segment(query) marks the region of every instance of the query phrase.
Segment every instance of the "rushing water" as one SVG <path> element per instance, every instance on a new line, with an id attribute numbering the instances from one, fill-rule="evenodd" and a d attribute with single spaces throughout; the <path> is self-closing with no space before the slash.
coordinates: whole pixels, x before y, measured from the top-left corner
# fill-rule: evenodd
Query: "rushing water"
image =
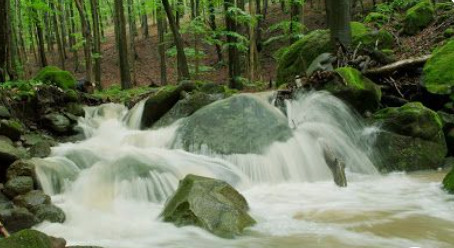
<path id="1" fill-rule="evenodd" d="M 158 130 L 138 130 L 143 103 L 128 111 L 124 106 L 112 104 L 86 109 L 86 117 L 78 122 L 89 139 L 81 142 L 62 144 L 52 149 L 52 157 L 38 162 L 37 173 L 45 192 L 52 195 L 52 200 L 66 212 L 67 220 L 62 224 L 43 223 L 37 228 L 51 235 L 64 237 L 71 245 L 95 245 L 116 248 L 183 247 L 453 247 L 454 242 L 454 198 L 439 189 L 443 172 L 431 172 L 408 175 L 403 173 L 380 175 L 374 167 L 373 128 L 364 126 L 358 118 L 336 98 L 324 93 L 312 93 L 301 96 L 297 101 L 287 102 L 288 120 L 294 136 L 285 142 L 275 142 L 262 154 L 242 154 L 220 155 L 206 150 L 186 152 L 177 148 L 179 122 Z M 250 213 L 259 223 L 248 230 L 244 235 L 233 240 L 227 240 L 216 237 L 197 227 L 176 227 L 172 224 L 160 222 L 159 216 L 165 201 L 177 187 L 179 180 L 189 173 L 222 179 L 236 187 L 247 199 L 251 209 Z M 332 176 L 323 158 L 323 148 L 327 144 L 347 165 L 348 188 L 339 188 L 333 183 Z M 266 108 L 275 108 L 266 101 L 267 97 L 260 97 Z"/>

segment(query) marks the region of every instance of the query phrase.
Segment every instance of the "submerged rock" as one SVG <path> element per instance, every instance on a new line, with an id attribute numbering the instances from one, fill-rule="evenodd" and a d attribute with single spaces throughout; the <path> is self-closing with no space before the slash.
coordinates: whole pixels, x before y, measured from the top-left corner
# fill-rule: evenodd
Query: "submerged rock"
<path id="1" fill-rule="evenodd" d="M 450 95 L 454 96 L 454 39 L 443 46 L 439 48 L 433 53 L 431 58 L 427 61 L 424 67 L 423 82 L 424 87 L 431 93 L 437 94 Z"/>
<path id="2" fill-rule="evenodd" d="M 449 193 L 454 194 L 454 166 L 448 174 L 447 174 L 443 180 L 443 188 L 449 192 Z"/>
<path id="3" fill-rule="evenodd" d="M 56 248 L 52 244 L 51 239 L 45 234 L 41 232 L 34 230 L 23 230 L 12 235 L 8 238 L 4 239 L 0 239 L 0 247 L 9 248 Z"/>
<path id="4" fill-rule="evenodd" d="M 442 121 L 437 113 L 425 107 L 421 103 L 413 102 L 398 108 L 386 108 L 373 115 L 378 124 L 385 130 L 378 133 L 376 141 L 376 146 L 380 149 L 382 156 L 381 167 L 386 170 L 401 170 L 408 171 L 426 169 L 435 169 L 441 166 L 447 153 L 447 149 L 442 127 Z"/>
<path id="5" fill-rule="evenodd" d="M 291 137 L 292 133 L 285 116 L 278 110 L 254 96 L 249 94 L 239 94 L 204 107 L 183 121 L 180 127 L 177 131 L 177 136 L 175 142 L 174 147 L 183 148 L 189 151 L 196 151 L 207 150 L 222 154 L 241 154 L 254 153 L 259 154 L 263 152 L 274 142 L 281 141 L 285 141 Z"/>
<path id="6" fill-rule="evenodd" d="M 403 32 L 409 35 L 413 35 L 425 28 L 435 19 L 435 12 L 434 7 L 431 0 L 421 0 L 418 4 L 407 10 L 404 19 L 404 25 Z"/>
<path id="7" fill-rule="evenodd" d="M 214 179 L 193 175 L 187 175 L 180 183 L 178 189 L 172 197 L 167 203 L 163 212 L 161 215 L 164 221 L 173 223 L 178 226 L 193 225 L 201 227 L 221 237 L 228 238 L 232 238 L 242 233 L 245 228 L 253 225 L 256 223 L 254 219 L 248 215 L 248 205 L 244 197 L 228 184 L 222 181 Z"/>

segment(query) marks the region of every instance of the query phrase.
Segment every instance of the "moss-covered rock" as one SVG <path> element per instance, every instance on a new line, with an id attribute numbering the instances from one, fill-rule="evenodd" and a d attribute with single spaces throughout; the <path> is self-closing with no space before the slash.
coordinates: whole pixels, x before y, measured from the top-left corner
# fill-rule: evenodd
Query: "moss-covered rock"
<path id="1" fill-rule="evenodd" d="M 8 180 L 21 176 L 25 176 L 32 177 L 34 181 L 36 181 L 35 166 L 35 164 L 30 160 L 18 160 L 9 166 L 6 176 Z"/>
<path id="2" fill-rule="evenodd" d="M 24 195 L 20 195 L 14 198 L 13 203 L 17 206 L 26 208 L 34 213 L 34 209 L 40 205 L 47 204 L 47 205 L 51 204 L 51 198 L 43 192 L 40 190 L 33 190 Z"/>
<path id="3" fill-rule="evenodd" d="M 449 193 L 454 194 L 454 166 L 448 174 L 447 174 L 443 180 L 443 188 L 449 192 Z"/>
<path id="4" fill-rule="evenodd" d="M 446 38 L 449 38 L 454 37 L 454 28 L 448 28 L 443 32 L 443 36 Z"/>
<path id="5" fill-rule="evenodd" d="M 39 142 L 38 142 L 34 145 L 31 147 L 29 151 L 31 156 L 34 157 L 43 158 L 49 156 L 51 153 L 51 146 L 50 142 L 46 141 L 41 141 Z"/>
<path id="6" fill-rule="evenodd" d="M 167 203 L 161 215 L 164 221 L 173 223 L 178 226 L 193 225 L 201 227 L 221 237 L 228 238 L 232 238 L 242 233 L 245 228 L 253 225 L 257 222 L 247 214 L 249 208 L 246 199 L 230 185 L 222 181 L 214 179 L 193 175 L 187 175 L 180 183 L 177 190 Z"/>
<path id="7" fill-rule="evenodd" d="M 375 24 L 380 27 L 385 24 L 389 22 L 390 18 L 390 17 L 384 14 L 376 12 L 372 12 L 368 14 L 364 20 L 365 23 L 371 23 Z"/>
<path id="8" fill-rule="evenodd" d="M 277 75 L 276 87 L 286 83 L 290 83 L 294 81 L 296 75 L 300 75 L 305 72 L 315 58 L 324 53 L 332 51 L 330 40 L 330 34 L 328 30 L 315 30 L 306 35 L 301 39 L 292 44 L 289 49 L 284 52 L 278 62 Z"/>
<path id="9" fill-rule="evenodd" d="M 20 121 L 16 120 L 0 120 L 0 135 L 6 136 L 7 137 L 14 141 L 17 141 L 24 132 L 24 127 L 22 123 Z"/>
<path id="10" fill-rule="evenodd" d="M 18 207 L 2 210 L 0 212 L 0 220 L 4 225 L 8 231 L 12 232 L 16 232 L 25 229 L 30 228 L 35 225 L 39 223 L 38 219 L 28 210 L 26 208 Z"/>
<path id="11" fill-rule="evenodd" d="M 223 100 L 218 101 L 202 108 L 183 121 L 180 127 L 177 131 L 177 136 L 175 142 L 174 147 L 192 151 L 208 150 L 222 154 L 240 154 L 253 153 L 260 154 L 274 142 L 279 141 L 285 141 L 293 135 L 288 125 L 286 117 L 278 110 L 271 107 L 261 99 L 251 94 L 239 94 Z"/>
<path id="12" fill-rule="evenodd" d="M 427 61 L 424 67 L 423 83 L 427 90 L 432 93 L 437 94 L 450 94 L 454 93 L 454 52 L 454 39 L 438 49 L 433 53 L 431 58 Z"/>
<path id="13" fill-rule="evenodd" d="M 18 195 L 23 194 L 25 194 L 33 190 L 34 184 L 33 179 L 30 177 L 24 176 L 20 176 L 11 179 L 7 181 L 6 185 L 5 183 L 4 193 L 11 199 Z"/>
<path id="14" fill-rule="evenodd" d="M 6 106 L 0 105 L 0 118 L 3 119 L 8 119 L 12 116 L 11 115 L 9 111 L 8 108 L 4 107 Z"/>
<path id="15" fill-rule="evenodd" d="M 43 123 L 46 128 L 56 134 L 67 134 L 71 132 L 72 130 L 72 126 L 71 122 L 65 115 L 57 113 L 52 113 L 45 115 L 43 118 Z"/>
<path id="16" fill-rule="evenodd" d="M 441 3 L 436 3 L 435 6 L 436 11 L 448 11 L 453 9 L 454 8 L 452 3 L 450 2 L 443 2 Z"/>
<path id="17" fill-rule="evenodd" d="M 378 30 L 371 30 L 363 24 L 358 22 L 351 22 L 350 24 L 352 32 L 352 42 L 354 46 L 356 46 L 361 43 L 361 46 L 371 49 L 375 49 L 378 43 L 377 49 L 391 49 L 394 45 L 394 36 L 389 32 L 384 29 Z"/>
<path id="18" fill-rule="evenodd" d="M 52 246 L 51 239 L 45 234 L 35 230 L 23 230 L 12 235 L 8 238 L 0 240 L 0 247 L 5 248 L 53 248 Z"/>
<path id="19" fill-rule="evenodd" d="M 413 35 L 425 28 L 434 20 L 435 16 L 435 12 L 434 7 L 431 0 L 421 0 L 418 4 L 407 10 L 406 14 L 404 18 L 404 24 L 403 29 L 404 33 L 409 35 Z"/>
<path id="20" fill-rule="evenodd" d="M 374 111 L 378 108 L 381 98 L 381 91 L 379 87 L 369 79 L 365 77 L 357 70 L 351 67 L 342 67 L 335 70 L 340 77 L 324 85 L 321 89 L 326 90 L 343 100 L 356 109 L 359 113 L 363 113 L 367 111 Z"/>
<path id="21" fill-rule="evenodd" d="M 51 222 L 52 223 L 62 223 L 64 222 L 66 217 L 63 211 L 58 207 L 54 205 L 50 204 L 41 204 L 43 205 L 39 205 L 32 209 L 32 211 L 40 222 L 47 221 Z"/>
<path id="22" fill-rule="evenodd" d="M 0 139 L 0 181 L 4 180 L 6 176 L 6 172 L 10 165 L 24 155 L 23 154 L 23 153 L 18 149 L 13 146 L 9 141 Z"/>
<path id="23" fill-rule="evenodd" d="M 424 169 L 435 169 L 441 166 L 447 153 L 447 149 L 442 127 L 442 121 L 438 114 L 417 102 L 412 102 L 398 108 L 387 108 L 375 113 L 373 117 L 384 131 L 380 132 L 377 137 L 377 146 L 382 153 L 381 167 L 386 170 L 401 170 L 408 171 Z"/>
<path id="24" fill-rule="evenodd" d="M 70 72 L 62 70 L 60 68 L 53 66 L 48 66 L 39 71 L 38 73 L 35 77 L 34 79 L 38 81 L 40 81 L 44 83 L 57 86 L 65 90 L 68 89 L 75 89 L 76 84 L 76 80 L 72 74 Z"/>
<path id="25" fill-rule="evenodd" d="M 164 87 L 154 95 L 148 98 L 148 99 L 145 103 L 141 123 L 141 128 L 149 128 L 170 110 L 180 99 L 181 95 L 183 91 L 190 92 L 195 88 L 195 84 L 190 81 L 183 81 L 177 86 L 168 86 Z"/>

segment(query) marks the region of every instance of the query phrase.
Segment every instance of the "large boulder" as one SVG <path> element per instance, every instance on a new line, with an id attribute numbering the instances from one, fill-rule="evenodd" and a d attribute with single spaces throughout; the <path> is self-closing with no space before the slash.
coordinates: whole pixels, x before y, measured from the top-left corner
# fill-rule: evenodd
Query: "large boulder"
<path id="1" fill-rule="evenodd" d="M 43 121 L 44 124 L 47 129 L 57 134 L 67 134 L 71 132 L 72 130 L 72 126 L 71 122 L 65 115 L 57 113 L 51 113 L 44 116 Z"/>
<path id="2" fill-rule="evenodd" d="M 0 120 L 0 135 L 6 136 L 7 137 L 14 141 L 15 141 L 19 140 L 20 136 L 24 133 L 24 129 L 23 124 L 16 120 Z"/>
<path id="3" fill-rule="evenodd" d="M 10 141 L 0 139 L 0 181 L 1 181 L 5 178 L 6 172 L 8 168 L 13 162 L 17 160 L 24 155 L 23 154 L 20 149 L 18 149 L 14 147 Z"/>
<path id="4" fill-rule="evenodd" d="M 62 209 L 52 204 L 41 204 L 32 209 L 32 211 L 40 222 L 44 221 L 48 221 L 52 223 L 62 223 L 64 222 L 66 217 L 65 214 Z"/>
<path id="5" fill-rule="evenodd" d="M 435 12 L 434 7 L 431 0 L 421 0 L 418 4 L 407 10 L 403 22 L 403 29 L 404 33 L 409 35 L 413 35 L 425 28 L 435 19 Z"/>
<path id="6" fill-rule="evenodd" d="M 40 190 L 33 190 L 24 195 L 20 195 L 14 198 L 13 203 L 17 206 L 26 208 L 32 212 L 35 212 L 35 209 L 40 205 L 46 204 L 49 205 L 51 204 L 51 198 L 43 192 Z"/>
<path id="7" fill-rule="evenodd" d="M 447 174 L 443 180 L 442 185 L 443 183 L 443 188 L 449 192 L 449 193 L 454 194 L 454 166 L 448 174 Z"/>
<path id="8" fill-rule="evenodd" d="M 188 92 L 192 91 L 195 87 L 194 83 L 190 81 L 183 81 L 177 86 L 168 86 L 164 87 L 154 95 L 148 98 L 145 103 L 141 123 L 141 129 L 149 128 L 155 123 L 163 116 L 180 100 L 182 92 Z"/>
<path id="9" fill-rule="evenodd" d="M 443 128 L 442 121 L 438 114 L 417 102 L 412 102 L 398 108 L 386 108 L 374 114 L 374 118 L 383 130 L 378 133 L 376 143 L 382 154 L 382 160 L 380 164 L 381 169 L 386 170 L 392 170 L 409 171 L 425 169 L 435 169 L 441 166 L 447 153 L 447 148 L 442 128 Z"/>
<path id="10" fill-rule="evenodd" d="M 16 233 L 5 239 L 0 239 L 0 247 L 5 248 L 54 248 L 52 245 L 51 239 L 45 234 L 35 230 L 31 230 L 27 229 Z"/>
<path id="11" fill-rule="evenodd" d="M 367 111 L 373 112 L 378 109 L 381 98 L 381 88 L 364 76 L 357 70 L 351 67 L 342 67 L 335 70 L 340 77 L 333 80 L 323 85 L 321 89 L 328 91 L 337 97 L 341 99 L 357 110 L 359 113 L 363 113 Z"/>
<path id="12" fill-rule="evenodd" d="M 177 190 L 167 203 L 161 215 L 164 221 L 173 223 L 178 226 L 193 225 L 201 227 L 221 237 L 228 238 L 232 238 L 242 233 L 245 228 L 253 225 L 256 223 L 254 219 L 248 215 L 248 205 L 244 197 L 228 184 L 222 181 L 214 179 L 193 175 L 187 175 L 180 183 Z"/>
<path id="13" fill-rule="evenodd" d="M 446 44 L 438 49 L 433 53 L 431 58 L 427 61 L 424 67 L 423 73 L 423 83 L 425 87 L 430 93 L 439 94 L 452 95 L 454 99 L 454 40 L 451 40 Z"/>
<path id="14" fill-rule="evenodd" d="M 8 180 L 10 180 L 17 177 L 22 176 L 32 177 L 34 181 L 37 181 L 35 171 L 35 165 L 32 160 L 18 160 L 9 166 L 6 176 Z"/>
<path id="15" fill-rule="evenodd" d="M 43 158 L 49 156 L 51 153 L 51 146 L 50 142 L 46 141 L 42 141 L 38 142 L 31 147 L 29 151 L 31 156 L 34 157 Z"/>
<path id="16" fill-rule="evenodd" d="M 223 94 L 207 94 L 200 92 L 195 92 L 192 94 L 188 94 L 184 99 L 180 100 L 163 116 L 152 126 L 155 127 L 160 127 L 167 126 L 180 119 L 191 115 L 198 110 L 203 107 L 223 98 Z"/>
<path id="17" fill-rule="evenodd" d="M 202 108 L 187 118 L 183 120 L 181 125 L 177 132 L 177 136 L 175 140 L 174 147 L 192 151 L 209 150 L 221 154 L 242 154 L 253 153 L 260 154 L 275 141 L 285 141 L 293 135 L 288 125 L 286 117 L 278 110 L 272 107 L 261 99 L 251 94 L 239 94 L 223 100 L 218 101 Z"/>
<path id="18" fill-rule="evenodd" d="M 17 232 L 17 231 L 29 228 L 39 223 L 38 219 L 28 210 L 26 208 L 18 207 L 20 208 L 15 208 L 5 209 L 0 211 L 0 220 L 4 225 L 8 231 L 13 232 Z"/>
<path id="19" fill-rule="evenodd" d="M 372 49 L 391 49 L 394 45 L 394 36 L 389 32 L 384 29 L 378 30 L 372 30 L 362 23 L 358 22 L 351 22 L 350 25 L 352 33 L 352 42 L 355 47 L 361 43 L 361 47 Z M 376 48 L 376 43 L 378 45 Z"/>
<path id="20" fill-rule="evenodd" d="M 60 68 L 53 66 L 48 66 L 39 71 L 38 73 L 35 77 L 34 80 L 43 82 L 43 83 L 57 86 L 65 90 L 70 89 L 75 89 L 76 87 L 76 80 L 72 74 L 70 72 L 62 70 Z"/>
<path id="21" fill-rule="evenodd" d="M 25 194 L 33 190 L 34 186 L 34 182 L 32 178 L 33 177 L 24 176 L 20 176 L 11 179 L 7 181 L 6 185 L 5 183 L 4 193 L 11 199 L 21 194 Z"/>
<path id="22" fill-rule="evenodd" d="M 333 51 L 332 50 L 330 39 L 330 34 L 329 30 L 316 30 L 309 33 L 302 38 L 291 45 L 278 61 L 277 76 L 276 86 L 278 87 L 284 84 L 293 82 L 295 80 L 295 76 L 303 74 L 307 69 L 315 58 L 317 58 L 320 54 Z"/>

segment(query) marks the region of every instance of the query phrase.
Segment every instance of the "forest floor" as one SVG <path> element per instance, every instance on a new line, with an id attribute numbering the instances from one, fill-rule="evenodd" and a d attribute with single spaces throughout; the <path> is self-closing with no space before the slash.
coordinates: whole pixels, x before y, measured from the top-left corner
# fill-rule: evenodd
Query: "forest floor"
<path id="1" fill-rule="evenodd" d="M 141 33 L 135 38 L 135 45 L 137 56 L 135 63 L 135 85 L 139 86 L 155 84 L 160 85 L 160 61 L 157 47 L 158 43 L 157 28 L 156 24 L 149 24 L 149 37 L 145 38 Z M 395 35 L 397 42 L 395 53 L 397 59 L 403 59 L 428 54 L 438 43 L 443 42 L 439 38 L 444 29 L 443 24 L 432 23 L 432 25 L 416 35 L 411 37 L 399 35 L 399 30 L 394 30 L 391 24 L 384 26 Z M 105 29 L 106 38 L 102 44 L 102 60 L 101 64 L 102 76 L 102 83 L 104 87 L 114 84 L 119 84 L 120 76 L 119 71 L 118 52 L 116 51 L 113 27 Z M 201 72 L 197 79 L 219 83 L 227 82 L 228 70 L 226 64 L 218 63 L 214 45 L 202 44 L 202 49 L 206 55 L 199 64 L 212 67 L 213 71 Z M 288 42 L 277 42 L 263 48 L 259 55 L 259 65 L 258 80 L 268 82 L 275 79 L 276 74 L 277 62 L 272 55 L 279 49 L 289 45 Z M 262 40 L 266 40 L 274 34 L 267 31 L 269 27 L 284 20 L 289 19 L 289 14 L 282 11 L 280 4 L 270 2 L 269 9 L 262 26 Z M 304 17 L 304 22 L 308 30 L 312 30 L 326 28 L 324 8 L 318 7 L 312 8 L 306 7 Z M 85 78 L 83 50 L 79 50 L 79 69 L 75 71 L 75 60 L 73 54 L 67 50 L 66 69 L 75 74 L 78 79 Z M 167 58 L 167 72 L 168 82 L 172 84 L 176 83 L 176 62 L 174 58 Z M 32 58 L 27 69 L 26 76 L 31 79 L 40 68 L 39 63 Z M 59 66 L 58 55 L 55 46 L 54 50 L 47 53 L 49 64 Z M 193 43 L 193 37 L 185 34 L 183 36 L 186 47 L 191 47 Z M 360 21 L 363 16 L 357 9 L 354 20 Z M 168 32 L 168 48 L 172 43 L 172 38 Z M 223 25 L 223 19 L 217 19 L 218 26 Z M 370 6 L 366 5 L 364 13 L 370 12 Z M 224 59 L 228 54 L 224 53 Z M 189 59 L 189 63 L 194 62 Z"/>

